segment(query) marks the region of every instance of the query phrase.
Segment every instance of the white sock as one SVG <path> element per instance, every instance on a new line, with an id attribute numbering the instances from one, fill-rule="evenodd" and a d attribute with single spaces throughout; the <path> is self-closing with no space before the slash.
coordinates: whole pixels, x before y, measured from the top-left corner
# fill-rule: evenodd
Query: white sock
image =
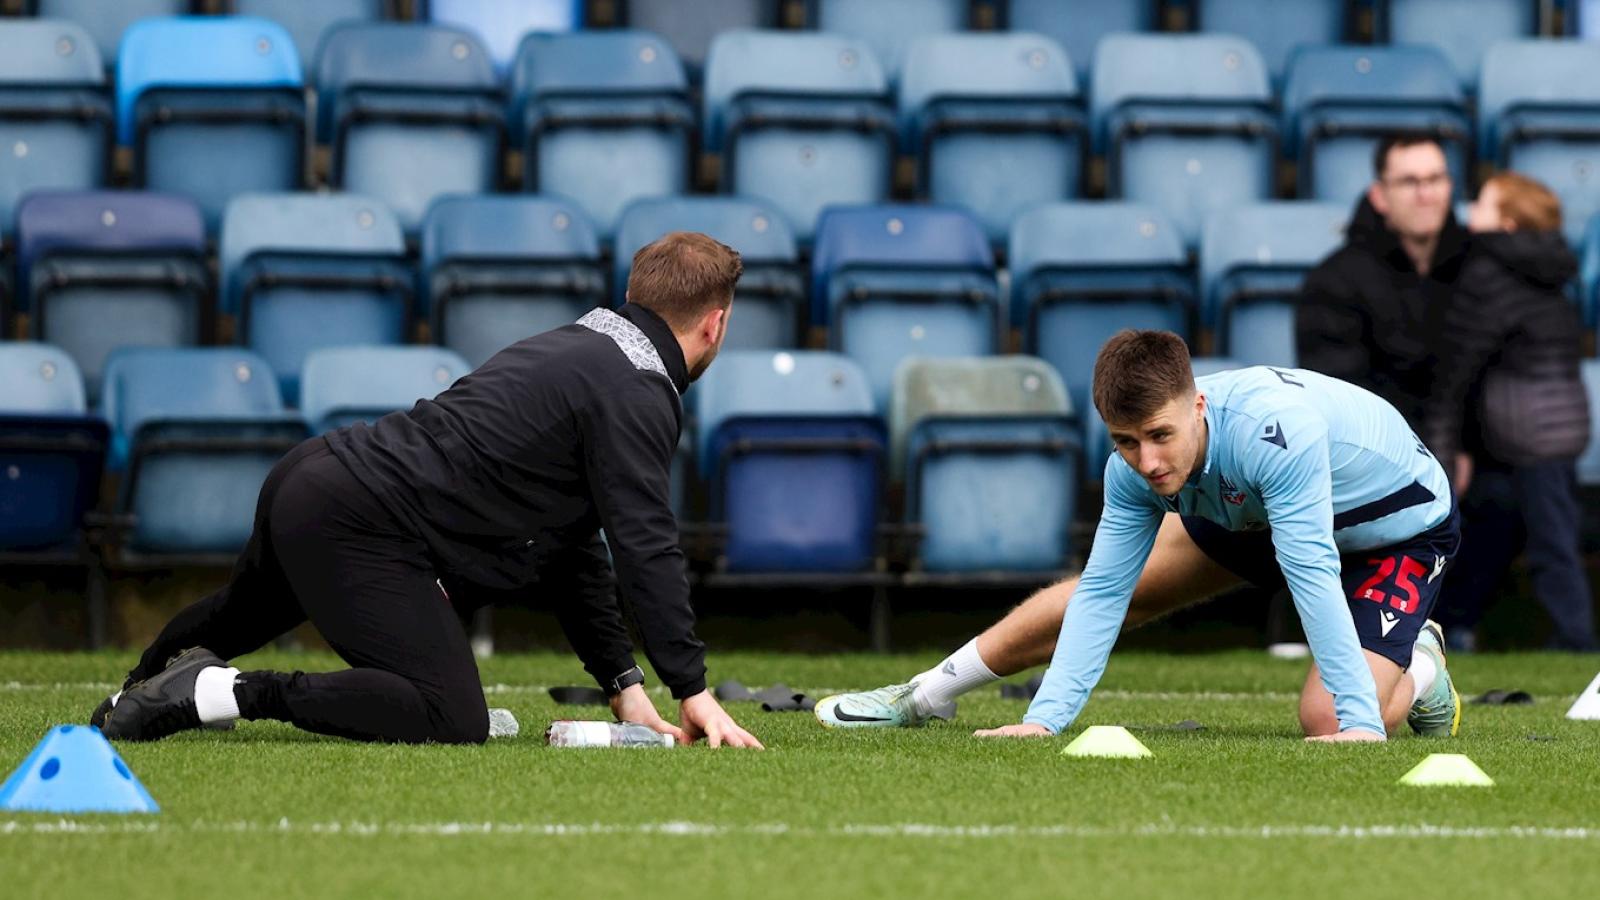
<path id="1" fill-rule="evenodd" d="M 1423 652 L 1414 650 L 1411 665 L 1408 670 L 1414 679 L 1414 691 L 1413 704 L 1430 690 L 1438 676 L 1438 669 L 1431 655 Z"/>
<path id="2" fill-rule="evenodd" d="M 979 653 L 976 639 L 972 639 L 933 668 L 915 677 L 916 686 L 913 697 L 919 714 L 924 715 L 946 707 L 962 694 L 998 680 L 999 676 L 995 675 L 984 662 Z"/>
<path id="3" fill-rule="evenodd" d="M 240 713 L 234 693 L 234 679 L 240 674 L 238 668 L 210 666 L 202 669 L 197 675 L 195 685 L 195 702 L 198 715 L 203 724 L 231 721 L 239 718 Z"/>

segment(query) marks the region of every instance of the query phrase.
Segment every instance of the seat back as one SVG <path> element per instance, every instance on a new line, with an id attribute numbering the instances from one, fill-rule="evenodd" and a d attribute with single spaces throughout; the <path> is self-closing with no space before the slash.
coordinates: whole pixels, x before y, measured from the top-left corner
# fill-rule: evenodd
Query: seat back
<path id="1" fill-rule="evenodd" d="M 912 430 L 925 419 L 937 417 L 986 418 L 1016 416 L 1071 416 L 1072 404 L 1060 375 L 1045 361 L 1031 356 L 1010 355 L 990 358 L 906 359 L 896 370 L 890 413 L 891 459 L 895 473 L 903 472 L 908 438 Z"/>
<path id="2" fill-rule="evenodd" d="M 659 0 L 627 0 L 623 4 L 622 19 L 629 27 L 641 29 L 657 34 L 672 44 L 692 77 L 697 81 L 704 67 L 711 42 L 716 35 L 727 30 L 774 29 L 779 23 L 779 0 L 694 0 L 671 2 Z"/>
<path id="3" fill-rule="evenodd" d="M 408 410 L 419 400 L 434 398 L 471 370 L 461 355 L 442 347 L 342 347 L 317 350 L 308 355 L 302 375 L 301 412 L 313 433 L 321 433 L 361 421 L 370 422 L 391 412 Z"/>
<path id="4" fill-rule="evenodd" d="M 696 454 L 702 477 L 711 478 L 717 461 L 710 451 L 711 439 L 723 422 L 736 417 L 849 417 L 872 416 L 874 408 L 865 373 L 856 362 L 835 353 L 820 351 L 725 351 L 696 384 L 698 420 Z"/>
<path id="5" fill-rule="evenodd" d="M 269 366 L 256 354 L 237 348 L 134 348 L 115 353 L 107 365 L 103 410 L 121 446 L 128 446 L 148 424 L 165 421 L 249 420 L 280 415 L 285 410 Z"/>
<path id="6" fill-rule="evenodd" d="M 106 451 L 107 430 L 103 420 L 85 415 L 85 394 L 82 377 L 69 355 L 47 344 L 0 342 L 0 430 L 0 553 L 32 553 L 57 552 L 75 555 L 83 516 L 95 504 Z"/>
<path id="7" fill-rule="evenodd" d="M 63 20 L 75 23 L 91 35 L 100 58 L 110 67 L 117 62 L 120 44 L 127 30 L 140 20 L 184 15 L 192 11 L 190 0 L 118 0 L 109 4 L 103 0 L 32 0 L 33 14 L 42 19 Z"/>
<path id="8" fill-rule="evenodd" d="M 0 342 L 0 384 L 7 386 L 0 393 L 0 416 L 75 415 L 85 413 L 87 406 L 83 377 L 71 357 L 58 348 L 46 344 L 27 342 Z"/>
<path id="9" fill-rule="evenodd" d="M 384 20 L 393 0 L 319 0 L 311 4 L 303 0 L 232 0 L 232 10 L 237 15 L 264 18 L 278 23 L 289 33 L 299 54 L 303 71 L 312 71 L 323 36 L 334 27 L 345 22 L 368 22 Z"/>
<path id="10" fill-rule="evenodd" d="M 969 0 L 876 0 L 870 3 L 862 3 L 855 0 L 813 0 L 816 7 L 816 27 L 823 32 L 849 35 L 867 41 L 892 78 L 897 78 L 907 49 L 916 39 L 929 35 L 959 32 L 967 28 L 969 13 Z"/>
<path id="11" fill-rule="evenodd" d="M 1236 34 L 1250 41 L 1261 54 L 1275 82 L 1281 82 L 1288 62 L 1296 50 L 1308 46 L 1341 44 L 1347 33 L 1347 13 L 1345 0 L 1196 0 L 1192 7 L 1194 18 L 1192 25 L 1196 31 Z"/>
<path id="12" fill-rule="evenodd" d="M 1059 42 L 1075 65 L 1080 83 L 1088 83 L 1097 45 L 1102 38 L 1111 33 L 1153 31 L 1157 26 L 1157 0 L 1126 0 L 1109 4 L 1103 0 L 1009 0 L 1006 4 L 1007 24 L 1011 30 L 1044 34 Z"/>
<path id="13" fill-rule="evenodd" d="M 1576 465 L 1578 482 L 1581 486 L 1593 488 L 1600 485 L 1600 433 L 1600 389 L 1600 360 L 1586 359 L 1581 362 L 1581 374 L 1589 401 L 1591 428 L 1591 438 L 1584 452 L 1579 458 Z"/>
<path id="14" fill-rule="evenodd" d="M 1539 4 L 1530 0 L 1378 0 L 1376 25 L 1379 37 L 1397 45 L 1422 44 L 1436 47 L 1447 54 L 1464 90 L 1474 91 L 1478 85 L 1480 65 L 1488 49 L 1496 42 L 1534 36 L 1538 33 Z"/>
<path id="15" fill-rule="evenodd" d="M 487 3 L 480 0 L 423 0 L 428 21 L 459 27 L 472 32 L 482 40 L 497 68 L 503 72 L 509 67 L 525 34 L 532 32 L 577 32 L 584 24 L 584 0 L 496 0 Z"/>

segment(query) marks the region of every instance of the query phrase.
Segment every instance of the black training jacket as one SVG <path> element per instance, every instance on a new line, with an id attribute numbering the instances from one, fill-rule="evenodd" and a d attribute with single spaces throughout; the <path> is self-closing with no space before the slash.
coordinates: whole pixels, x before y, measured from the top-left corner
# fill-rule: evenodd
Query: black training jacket
<path id="1" fill-rule="evenodd" d="M 681 393 L 689 384 L 681 347 L 664 320 L 648 310 L 628 304 L 618 311 L 594 310 L 577 323 L 514 343 L 430 402 L 328 435 L 333 452 L 387 507 L 427 543 L 444 584 L 520 596 L 524 602 L 553 610 L 589 672 L 603 685 L 633 666 L 632 646 L 618 606 L 617 592 L 635 618 L 647 657 L 674 697 L 682 699 L 705 688 L 704 645 L 696 638 L 684 560 L 669 499 L 670 467 L 681 429 Z M 599 530 L 604 529 L 616 575 L 614 582 Z"/>

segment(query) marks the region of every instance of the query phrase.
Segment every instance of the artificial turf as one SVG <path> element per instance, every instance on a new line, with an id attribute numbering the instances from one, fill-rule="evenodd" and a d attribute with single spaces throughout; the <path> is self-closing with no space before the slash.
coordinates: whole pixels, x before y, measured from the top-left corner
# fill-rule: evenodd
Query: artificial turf
<path id="1" fill-rule="evenodd" d="M 542 727 L 554 718 L 603 718 L 604 709 L 557 707 L 543 691 L 548 685 L 588 683 L 574 658 L 555 655 L 499 656 L 481 664 L 490 704 L 513 710 L 524 731 L 481 747 L 372 746 L 308 735 L 275 723 L 245 723 L 230 733 L 194 733 L 118 750 L 163 808 L 154 816 L 67 816 L 0 812 L 0 896 L 114 898 L 360 896 L 781 898 L 932 897 L 1594 897 L 1600 881 L 1600 723 L 1564 719 L 1571 700 L 1600 669 L 1600 656 L 1482 655 L 1451 660 L 1462 693 L 1519 687 L 1537 698 L 1531 707 L 1467 707 L 1460 738 L 1444 741 L 1403 736 L 1383 745 L 1311 746 L 1298 739 L 1294 710 L 1305 665 L 1236 652 L 1206 655 L 1117 654 L 1079 723 L 1127 725 L 1156 754 L 1149 760 L 1083 760 L 1059 755 L 1068 738 L 993 743 L 969 737 L 973 728 L 1019 720 L 1026 706 L 987 687 L 962 700 L 958 721 L 907 731 L 824 732 L 808 713 L 764 713 L 749 703 L 729 707 L 770 748 L 762 753 L 686 748 L 667 750 L 555 750 L 542 745 Z M 53 724 L 81 721 L 133 661 L 130 655 L 0 653 L 0 767 L 9 772 Z M 900 681 L 934 661 L 927 656 L 724 654 L 712 658 L 711 678 L 763 685 L 781 681 L 812 694 Z M 1408 788 L 1395 783 L 1411 766 L 1431 751 L 1465 752 L 1497 781 L 1493 788 Z M 261 654 L 244 667 L 335 669 L 331 656 Z M 1197 720 L 1200 731 L 1173 728 L 1181 720 Z"/>

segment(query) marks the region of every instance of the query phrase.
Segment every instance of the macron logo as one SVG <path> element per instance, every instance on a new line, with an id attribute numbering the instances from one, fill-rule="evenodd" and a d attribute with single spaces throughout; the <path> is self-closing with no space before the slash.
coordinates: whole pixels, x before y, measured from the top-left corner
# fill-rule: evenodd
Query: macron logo
<path id="1" fill-rule="evenodd" d="M 1386 637 L 1398 622 L 1399 618 L 1397 614 L 1386 609 L 1381 612 L 1381 636 Z"/>
<path id="2" fill-rule="evenodd" d="M 1274 422 L 1273 424 L 1267 427 L 1261 439 L 1266 442 L 1276 445 L 1281 449 L 1287 449 L 1286 441 L 1278 423 Z"/>

